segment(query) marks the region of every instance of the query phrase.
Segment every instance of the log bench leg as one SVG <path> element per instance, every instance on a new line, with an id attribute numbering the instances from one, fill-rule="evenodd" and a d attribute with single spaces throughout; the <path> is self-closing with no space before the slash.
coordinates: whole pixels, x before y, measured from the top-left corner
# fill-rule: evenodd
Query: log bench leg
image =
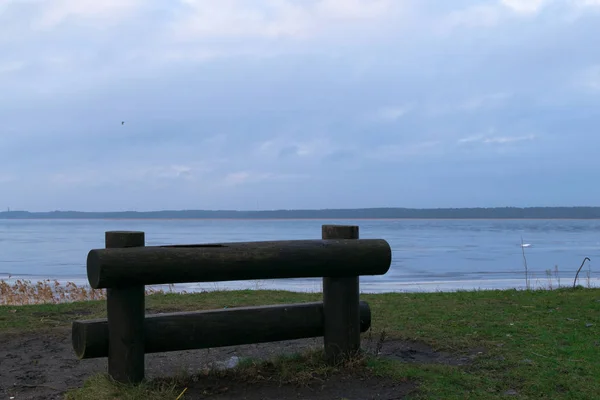
<path id="1" fill-rule="evenodd" d="M 145 371 L 145 345 L 144 330 L 145 308 L 145 288 L 143 284 L 138 286 L 107 289 L 107 319 L 109 335 L 108 370 L 109 375 L 116 381 L 121 383 L 138 384 L 144 380 Z M 145 247 L 145 236 L 143 232 L 105 232 L 105 248 Z"/>
<path id="2" fill-rule="evenodd" d="M 326 361 L 331 364 L 339 363 L 355 355 L 360 349 L 360 322 L 359 299 L 359 277 L 355 276 L 348 277 L 323 277 L 324 330 L 324 348 Z M 359 226 L 348 226 L 322 225 L 322 239 L 359 239 Z"/>

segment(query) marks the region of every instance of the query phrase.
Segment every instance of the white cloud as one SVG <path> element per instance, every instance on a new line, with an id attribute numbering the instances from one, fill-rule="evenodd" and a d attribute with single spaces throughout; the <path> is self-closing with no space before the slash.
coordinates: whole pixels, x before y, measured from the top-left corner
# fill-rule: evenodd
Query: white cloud
<path id="1" fill-rule="evenodd" d="M 424 106 L 424 113 L 429 116 L 438 116 L 446 114 L 451 114 L 459 112 L 469 112 L 485 108 L 500 107 L 505 105 L 508 99 L 512 97 L 512 93 L 506 92 L 497 92 L 469 97 L 462 100 L 450 101 L 440 104 L 429 104 Z"/>
<path id="2" fill-rule="evenodd" d="M 459 145 L 460 143 L 464 143 L 479 142 L 485 139 L 485 136 L 483 135 L 472 135 L 474 136 L 470 136 L 459 139 L 458 141 Z"/>
<path id="3" fill-rule="evenodd" d="M 49 1 L 38 1 L 40 4 L 41 13 L 31 26 L 36 30 L 46 30 L 54 28 L 70 19 L 80 21 L 85 18 L 87 25 L 95 23 L 101 23 L 104 28 L 108 22 L 115 22 L 129 16 L 142 5 L 142 0 L 51 0 Z"/>
<path id="4" fill-rule="evenodd" d="M 171 166 L 155 169 L 148 171 L 148 176 L 154 176 L 158 178 L 183 178 L 190 177 L 194 171 L 192 167 L 187 166 L 183 165 L 171 165 Z"/>
<path id="5" fill-rule="evenodd" d="M 516 136 L 502 136 L 480 135 L 476 135 L 462 138 L 457 141 L 459 144 L 472 143 L 495 144 L 506 144 L 524 141 L 528 141 L 536 139 L 538 136 L 531 134 L 530 135 Z"/>
<path id="6" fill-rule="evenodd" d="M 322 0 L 316 2 L 314 9 L 317 16 L 328 19 L 346 19 L 350 20 L 359 19 L 375 19 L 384 15 L 391 9 L 393 2 L 390 0 Z"/>
<path id="7" fill-rule="evenodd" d="M 534 14 L 540 11 L 543 6 L 547 3 L 547 0 L 501 0 L 501 4 L 515 12 L 521 14 Z"/>
<path id="8" fill-rule="evenodd" d="M 245 170 L 246 171 L 240 171 L 229 173 L 227 174 L 222 182 L 222 185 L 227 186 L 237 186 L 247 184 L 259 183 L 266 181 L 288 181 L 306 178 L 308 176 L 304 174 L 289 174 L 266 172 L 257 172 Z"/>
<path id="9" fill-rule="evenodd" d="M 533 16 L 538 14 L 550 0 L 500 0 L 497 2 L 471 5 L 461 9 L 453 11 L 444 17 L 442 22 L 437 30 L 447 34 L 449 30 L 459 27 L 475 28 L 480 27 L 492 27 L 496 26 L 501 22 L 512 16 Z"/>
<path id="10" fill-rule="evenodd" d="M 67 186 L 83 185 L 84 186 L 92 186 L 129 183 L 154 183 L 159 181 L 174 180 L 194 180 L 200 178 L 212 169 L 202 165 L 174 165 L 155 166 L 129 165 L 115 165 L 115 168 L 106 170 L 87 169 L 83 168 L 77 171 L 61 172 L 56 172 L 49 175 L 49 182 L 56 185 Z"/>
<path id="11" fill-rule="evenodd" d="M 529 134 L 531 135 L 522 136 L 502 137 L 489 137 L 484 139 L 483 142 L 486 143 L 490 143 L 505 144 L 510 143 L 530 140 L 534 140 L 537 136 Z"/>
<path id="12" fill-rule="evenodd" d="M 574 1 L 576 5 L 585 7 L 589 6 L 593 7 L 596 6 L 600 6 L 600 0 L 576 0 Z"/>
<path id="13" fill-rule="evenodd" d="M 444 17 L 437 30 L 444 34 L 457 27 L 465 27 L 469 28 L 482 27 L 489 27 L 497 25 L 500 21 L 503 15 L 503 10 L 495 4 L 477 4 L 479 5 L 470 6 L 460 10 L 453 11 Z"/>
<path id="14" fill-rule="evenodd" d="M 373 119 L 378 120 L 376 121 L 391 122 L 396 121 L 411 111 L 411 107 L 407 105 L 400 105 L 402 106 L 386 107 L 379 110 L 374 114 Z"/>
<path id="15" fill-rule="evenodd" d="M 511 97 L 511 94 L 506 92 L 500 92 L 474 97 L 469 99 L 464 102 L 458 106 L 459 109 L 470 110 L 478 109 L 483 107 L 490 106 L 500 105 L 506 100 Z"/>
<path id="16" fill-rule="evenodd" d="M 226 174 L 225 181 L 224 183 L 228 185 L 237 185 L 245 183 L 254 178 L 256 179 L 256 176 L 251 173 L 247 171 L 240 171 L 238 172 Z"/>
<path id="17" fill-rule="evenodd" d="M 180 0 L 182 6 L 178 18 L 172 25 L 173 33 L 178 40 L 186 41 L 214 37 L 232 38 L 237 37 L 250 37 L 273 38 L 287 37 L 299 39 L 311 37 L 318 33 L 335 28 L 341 23 L 351 26 L 362 21 L 375 21 L 389 15 L 390 11 L 397 6 L 398 0 L 317 0 L 309 2 L 297 2 L 289 0 L 266 0 L 251 2 L 244 0 Z"/>
<path id="18" fill-rule="evenodd" d="M 307 158 L 311 157 L 316 158 L 324 157 L 338 150 L 338 146 L 333 143 L 330 139 L 325 137 L 302 140 L 285 135 L 272 138 L 259 144 L 256 150 L 258 156 L 262 158 L 266 157 L 273 158 L 277 158 L 286 154 Z"/>
<path id="19" fill-rule="evenodd" d="M 380 146 L 371 151 L 366 153 L 366 158 L 373 159 L 380 161 L 403 161 L 403 159 L 410 157 L 415 157 L 429 155 L 440 154 L 443 150 L 441 145 L 441 141 L 432 140 L 428 141 L 422 141 L 422 142 Z"/>

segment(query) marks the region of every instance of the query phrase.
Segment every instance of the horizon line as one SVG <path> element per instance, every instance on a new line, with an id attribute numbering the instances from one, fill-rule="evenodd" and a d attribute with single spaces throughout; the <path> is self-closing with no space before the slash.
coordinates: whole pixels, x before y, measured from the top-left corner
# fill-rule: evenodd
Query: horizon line
<path id="1" fill-rule="evenodd" d="M 590 208 L 600 208 L 600 206 L 580 206 L 491 206 L 487 207 L 483 206 L 463 207 L 434 207 L 424 208 L 402 207 L 368 207 L 346 208 L 295 208 L 287 209 L 283 208 L 275 209 L 247 210 L 225 209 L 171 209 L 149 210 L 140 211 L 134 210 L 114 211 L 91 211 L 69 210 L 36 211 L 22 210 L 9 210 L 0 211 L 0 214 L 25 213 L 34 214 L 63 213 L 83 213 L 92 214 L 115 213 L 154 213 L 175 212 L 179 213 L 186 212 L 205 212 L 254 213 L 277 212 L 312 212 L 335 211 L 353 211 L 376 210 L 397 210 L 420 211 L 455 210 L 476 210 L 525 209 L 567 209 Z"/>
<path id="2" fill-rule="evenodd" d="M 236 218 L 232 217 L 208 218 L 172 218 L 168 217 L 146 218 L 135 218 L 127 217 L 119 218 L 115 217 L 95 218 L 66 218 L 0 218 L 0 220 L 5 220 L 50 221 L 48 220 L 61 221 L 322 221 L 326 220 L 331 221 L 342 221 L 346 220 L 359 221 L 428 221 L 432 220 L 439 221 L 470 221 L 474 220 L 481 221 L 542 221 L 546 220 L 565 221 L 579 221 L 583 220 L 590 221 L 599 221 L 600 217 L 525 217 L 521 218 L 511 217 L 459 217 L 455 218 L 441 217 L 371 217 L 349 217 L 345 218 L 337 217 L 327 217 L 317 218 L 313 217 L 301 218 L 286 217 L 282 218 L 273 217 L 269 218 Z"/>

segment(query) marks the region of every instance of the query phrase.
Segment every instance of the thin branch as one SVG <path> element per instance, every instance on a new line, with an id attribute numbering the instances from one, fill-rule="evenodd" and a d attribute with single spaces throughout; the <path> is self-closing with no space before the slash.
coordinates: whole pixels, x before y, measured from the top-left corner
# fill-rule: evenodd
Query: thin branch
<path id="1" fill-rule="evenodd" d="M 574 289 L 576 286 L 576 284 L 578 277 L 579 274 L 586 261 L 586 260 L 590 262 L 591 262 L 590 258 L 586 257 L 585 257 L 582 263 L 577 272 L 574 280 L 573 287 Z"/>

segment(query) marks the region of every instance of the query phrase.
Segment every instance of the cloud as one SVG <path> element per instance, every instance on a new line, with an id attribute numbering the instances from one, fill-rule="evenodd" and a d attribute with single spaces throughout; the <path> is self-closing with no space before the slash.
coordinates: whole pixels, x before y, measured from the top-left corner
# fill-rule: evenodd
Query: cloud
<path id="1" fill-rule="evenodd" d="M 0 5 L 0 21 L 5 20 L 0 28 L 0 41 L 9 39 L 4 34 L 19 32 L 20 36 L 13 39 L 20 41 L 27 40 L 38 35 L 51 33 L 57 29 L 69 26 L 85 27 L 85 29 L 107 29 L 135 15 L 144 3 L 140 0 L 106 0 L 102 1 L 82 0 L 4 0 Z"/>
<path id="2" fill-rule="evenodd" d="M 463 103 L 458 105 L 458 109 L 469 110 L 475 110 L 483 107 L 490 106 L 495 106 L 503 104 L 506 100 L 510 98 L 511 94 L 504 92 L 498 92 L 475 97 L 471 98 L 467 100 Z"/>
<path id="3" fill-rule="evenodd" d="M 472 135 L 474 136 L 463 137 L 465 138 L 460 138 L 458 141 L 459 145 L 461 143 L 463 143 L 480 142 L 485 140 L 485 136 L 483 135 Z"/>
<path id="4" fill-rule="evenodd" d="M 501 0 L 501 4 L 515 12 L 521 14 L 534 14 L 540 11 L 547 2 L 547 0 Z"/>
<path id="5" fill-rule="evenodd" d="M 408 105 L 402 105 L 400 106 L 384 107 L 373 114 L 372 119 L 376 121 L 387 122 L 392 122 L 396 121 L 404 116 L 411 111 L 412 107 Z"/>
<path id="6" fill-rule="evenodd" d="M 497 25 L 501 20 L 503 16 L 503 10 L 497 4 L 477 4 L 458 10 L 454 10 L 444 17 L 439 25 L 436 29 L 437 32 L 448 33 L 452 30 L 458 27 L 476 28 L 481 27 L 489 27 Z"/>
<path id="7" fill-rule="evenodd" d="M 442 142 L 437 140 L 427 141 L 380 146 L 366 153 L 365 157 L 368 159 L 374 159 L 386 162 L 402 162 L 411 158 L 435 155 L 439 155 L 443 153 Z"/>
<path id="8" fill-rule="evenodd" d="M 154 184 L 171 181 L 183 182 L 187 181 L 190 182 L 197 181 L 206 177 L 212 170 L 211 168 L 200 164 L 192 165 L 145 165 L 140 162 L 133 164 L 116 164 L 111 167 L 103 169 L 96 169 L 91 166 L 75 171 L 62 171 L 45 174 L 45 179 L 52 185 L 67 187 L 77 186 L 80 187 L 99 187 L 107 185 L 121 187 L 127 185 L 139 185 Z"/>
<path id="9" fill-rule="evenodd" d="M 142 4 L 141 0 L 105 0 L 101 1 L 87 0 L 54 0 L 50 1 L 37 1 L 41 10 L 39 17 L 35 19 L 32 26 L 34 30 L 48 30 L 53 29 L 66 22 L 72 22 L 85 20 L 86 24 L 99 27 L 106 27 L 106 23 L 115 23 L 133 14 Z"/>
<path id="10" fill-rule="evenodd" d="M 515 18 L 530 17 L 536 17 L 551 3 L 557 3 L 560 9 L 572 11 L 578 5 L 571 0 L 498 0 L 490 2 L 473 4 L 451 11 L 448 15 L 444 16 L 440 25 L 436 30 L 445 33 L 457 28 L 487 28 L 496 27 L 505 22 L 511 21 Z M 593 2 L 599 0 L 580 0 Z"/>
<path id="11" fill-rule="evenodd" d="M 479 95 L 465 97 L 462 99 L 454 99 L 451 101 L 444 99 L 443 103 L 438 101 L 423 105 L 423 114 L 430 116 L 440 116 L 452 114 L 460 114 L 487 111 L 494 109 L 499 109 L 508 105 L 508 100 L 515 95 L 506 91 L 501 92 L 495 92 Z"/>
<path id="12" fill-rule="evenodd" d="M 340 24 L 354 24 L 381 19 L 387 15 L 398 2 L 389 0 L 316 0 L 308 2 L 298 2 L 287 0 L 264 0 L 250 3 L 242 0 L 225 0 L 217 2 L 206 0 L 180 0 L 181 6 L 178 12 L 178 18 L 171 24 L 174 37 L 180 41 L 191 41 L 213 37 L 228 38 L 244 37 L 265 38 L 284 38 L 305 39 L 332 29 L 338 28 Z"/>
<path id="13" fill-rule="evenodd" d="M 267 181 L 283 181 L 287 182 L 307 178 L 306 174 L 287 174 L 268 172 L 244 171 L 236 171 L 238 172 L 233 172 L 226 175 L 221 183 L 222 186 L 235 186 L 261 183 Z"/>
<path id="14" fill-rule="evenodd" d="M 236 172 L 228 174 L 225 178 L 225 184 L 230 185 L 237 185 L 246 183 L 250 181 L 258 181 L 263 180 L 266 175 L 264 174 L 254 174 L 248 171 L 239 171 L 241 172 Z"/>
<path id="15" fill-rule="evenodd" d="M 600 0 L 580 0 L 575 2 L 576 5 L 584 7 L 593 7 L 600 6 Z"/>
<path id="16" fill-rule="evenodd" d="M 508 144 L 518 142 L 535 140 L 538 136 L 531 134 L 528 135 L 518 136 L 500 136 L 482 135 L 478 135 L 470 136 L 462 138 L 457 141 L 459 144 L 472 143 L 495 144 Z"/>
<path id="17" fill-rule="evenodd" d="M 267 157 L 273 159 L 283 159 L 291 157 L 312 158 L 320 158 L 325 157 L 338 150 L 338 146 L 333 144 L 332 140 L 326 137 L 318 137 L 312 138 L 308 137 L 303 140 L 298 137 L 292 137 L 288 135 L 274 137 L 259 144 L 256 149 L 257 156 L 261 158 Z"/>
<path id="18" fill-rule="evenodd" d="M 152 168 L 145 172 L 147 176 L 153 177 L 170 179 L 185 178 L 190 178 L 195 171 L 192 167 L 184 165 L 171 165 L 171 166 L 159 168 Z"/>
<path id="19" fill-rule="evenodd" d="M 491 143 L 504 144 L 524 141 L 533 140 L 537 137 L 534 135 L 526 135 L 526 136 L 496 137 L 489 137 L 484 139 L 483 142 L 486 143 Z"/>

